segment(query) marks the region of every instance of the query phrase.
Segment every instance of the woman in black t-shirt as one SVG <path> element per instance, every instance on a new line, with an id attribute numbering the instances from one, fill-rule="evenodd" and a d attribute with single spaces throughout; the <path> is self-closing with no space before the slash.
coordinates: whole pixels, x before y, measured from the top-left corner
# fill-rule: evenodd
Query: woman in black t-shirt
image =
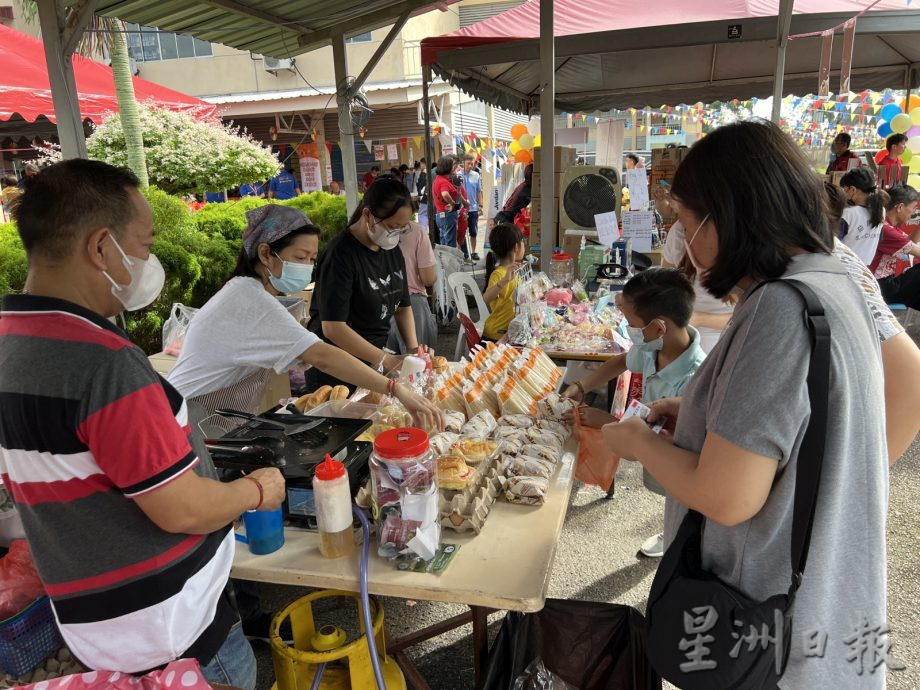
<path id="1" fill-rule="evenodd" d="M 309 329 L 323 339 L 375 367 L 382 365 L 387 372 L 400 366 L 402 358 L 383 352 L 393 315 L 409 352 L 415 351 L 418 345 L 403 254 L 397 250 L 400 236 L 410 231 L 412 204 L 407 188 L 395 178 L 380 176 L 366 192 L 362 202 L 351 217 L 347 228 L 331 241 L 320 256 L 314 270 L 316 285 L 310 311 Z M 314 368 L 307 371 L 307 388 L 344 383 Z"/>

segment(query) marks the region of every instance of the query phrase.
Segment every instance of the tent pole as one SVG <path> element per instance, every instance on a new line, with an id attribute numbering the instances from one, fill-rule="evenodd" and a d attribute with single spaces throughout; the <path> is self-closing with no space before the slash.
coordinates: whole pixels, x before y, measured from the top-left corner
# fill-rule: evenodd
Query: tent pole
<path id="1" fill-rule="evenodd" d="M 778 123 L 781 115 L 786 49 L 788 42 L 794 0 L 780 0 L 779 11 L 777 19 L 777 50 L 771 119 L 774 123 Z"/>
<path id="2" fill-rule="evenodd" d="M 37 0 L 38 12 L 57 126 L 63 159 L 87 158 L 85 138 L 79 107 L 79 99 L 74 76 L 71 52 L 64 50 L 65 34 L 68 44 L 74 43 L 71 36 L 65 33 L 64 8 L 62 0 Z"/>
<path id="3" fill-rule="evenodd" d="M 351 117 L 350 99 L 347 93 L 347 84 L 348 70 L 345 37 L 340 34 L 332 40 L 335 79 L 337 95 L 339 130 L 339 143 L 342 154 L 344 185 L 345 191 L 347 212 L 350 217 L 358 206 L 358 190 L 357 169 L 353 128 Z"/>
<path id="4" fill-rule="evenodd" d="M 429 200 L 427 214 L 428 232 L 433 244 L 438 244 L 440 239 L 436 231 L 435 215 L 436 211 L 431 198 L 432 171 L 435 167 L 432 158 L 433 151 L 431 137 L 430 103 L 429 86 L 431 78 L 431 69 L 429 65 L 423 65 L 422 88 L 424 115 L 425 145 L 425 154 L 426 168 L 425 172 L 426 180 L 426 194 Z"/>
<path id="5" fill-rule="evenodd" d="M 551 211 L 555 194 L 554 139 L 555 87 L 554 0 L 540 0 L 540 37 L 541 87 L 540 102 L 541 124 L 541 176 L 540 195 L 548 212 L 544 212 L 541 217 L 541 249 L 540 266 L 542 271 L 548 271 L 555 245 L 557 223 Z"/>

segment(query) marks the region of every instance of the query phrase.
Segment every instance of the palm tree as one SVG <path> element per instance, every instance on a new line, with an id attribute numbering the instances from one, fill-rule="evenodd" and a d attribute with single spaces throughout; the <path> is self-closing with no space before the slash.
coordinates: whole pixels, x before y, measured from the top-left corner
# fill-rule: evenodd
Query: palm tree
<path id="1" fill-rule="evenodd" d="M 137 176 L 143 189 L 149 185 L 142 131 L 139 118 L 139 107 L 135 95 L 124 25 L 121 21 L 106 17 L 94 16 L 91 24 L 84 34 L 77 48 L 77 52 L 91 59 L 107 52 L 111 55 L 111 64 L 120 117 L 125 138 L 128 166 Z M 37 6 L 34 0 L 18 0 L 23 19 L 33 23 L 37 16 Z M 65 8 L 65 21 L 70 25 L 75 24 L 85 4 L 85 0 Z"/>

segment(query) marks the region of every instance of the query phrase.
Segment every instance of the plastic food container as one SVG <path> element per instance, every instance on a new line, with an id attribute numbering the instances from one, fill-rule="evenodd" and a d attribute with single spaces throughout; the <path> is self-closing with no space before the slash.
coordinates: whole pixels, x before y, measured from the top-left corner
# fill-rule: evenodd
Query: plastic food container
<path id="1" fill-rule="evenodd" d="M 438 497 L 437 464 L 427 433 L 418 428 L 401 428 L 385 431 L 376 437 L 370 460 L 373 516 L 377 523 L 379 555 L 390 558 L 402 553 L 411 552 L 427 560 L 433 558 L 440 545 L 440 528 L 438 520 Z"/>
<path id="2" fill-rule="evenodd" d="M 553 254 L 551 262 L 550 271 L 549 275 L 554 285 L 561 287 L 570 287 L 574 281 L 574 259 L 568 254 L 560 252 Z"/>
<path id="3" fill-rule="evenodd" d="M 323 556 L 329 558 L 337 558 L 348 555 L 354 551 L 355 543 L 352 528 L 352 502 L 348 475 L 343 463 L 333 460 L 327 453 L 325 461 L 317 466 L 313 483 L 315 498 L 318 530 L 321 538 L 320 549 Z"/>

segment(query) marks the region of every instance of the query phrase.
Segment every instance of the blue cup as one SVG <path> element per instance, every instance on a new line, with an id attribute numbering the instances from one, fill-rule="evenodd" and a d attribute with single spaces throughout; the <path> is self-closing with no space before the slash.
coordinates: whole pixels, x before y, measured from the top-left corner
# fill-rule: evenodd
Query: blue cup
<path id="1" fill-rule="evenodd" d="M 279 508 L 273 511 L 248 511 L 242 515 L 246 533 L 244 536 L 236 532 L 235 537 L 238 541 L 248 544 L 250 552 L 256 555 L 263 555 L 271 553 L 281 548 L 284 543 L 284 536 L 282 514 L 282 510 Z"/>

